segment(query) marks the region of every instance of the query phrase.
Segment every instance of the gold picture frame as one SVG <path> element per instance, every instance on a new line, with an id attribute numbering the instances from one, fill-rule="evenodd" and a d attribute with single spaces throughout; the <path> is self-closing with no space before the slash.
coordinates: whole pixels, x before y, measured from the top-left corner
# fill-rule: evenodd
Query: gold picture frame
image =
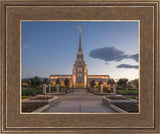
<path id="1" fill-rule="evenodd" d="M 61 0 L 21 0 L 23 1 L 15 0 L 1 0 L 1 74 L 1 83 L 0 81 L 1 89 L 1 132 L 4 133 L 15 133 L 13 132 L 21 133 L 25 132 L 30 133 L 80 133 L 120 133 L 118 134 L 127 133 L 159 133 L 159 127 L 160 123 L 159 116 L 160 108 L 159 100 L 160 102 L 159 93 L 159 75 L 160 77 L 159 67 L 159 1 L 143 0 L 145 1 L 135 0 L 126 1 L 122 0 L 118 1 L 100 0 L 88 0 L 84 1 L 78 0 L 74 1 L 68 0 L 65 1 Z M 140 21 L 140 44 L 139 48 L 140 56 L 140 113 L 134 114 L 75 114 L 60 114 L 56 113 L 50 114 L 20 114 L 20 100 L 21 78 L 21 31 L 20 24 L 21 20 L 32 20 L 30 21 L 39 20 L 39 21 L 46 20 L 61 20 L 68 21 L 75 20 L 79 21 L 84 20 L 88 21 L 93 20 L 97 21 L 100 20 L 136 20 Z"/>

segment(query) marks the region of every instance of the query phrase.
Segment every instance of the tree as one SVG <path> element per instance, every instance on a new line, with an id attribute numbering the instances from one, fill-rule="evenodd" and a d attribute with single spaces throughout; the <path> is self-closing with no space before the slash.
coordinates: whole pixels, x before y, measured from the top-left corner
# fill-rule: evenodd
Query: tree
<path id="1" fill-rule="evenodd" d="M 124 78 L 120 78 L 122 79 L 119 79 L 117 83 L 119 86 L 126 87 L 127 85 L 128 79 Z"/>
<path id="2" fill-rule="evenodd" d="M 111 80 L 108 80 L 107 84 L 113 86 L 114 83 L 115 85 L 115 81 L 113 79 L 109 79 Z"/>
<path id="3" fill-rule="evenodd" d="M 31 86 L 36 87 L 42 84 L 42 82 L 36 75 L 34 78 L 30 79 L 31 81 Z"/>
<path id="4" fill-rule="evenodd" d="M 22 83 L 28 83 L 29 85 L 29 80 L 31 79 L 28 78 L 26 79 L 22 79 Z"/>
<path id="5" fill-rule="evenodd" d="M 50 80 L 47 78 L 46 77 L 43 81 L 44 84 L 50 84 Z"/>
<path id="6" fill-rule="evenodd" d="M 29 80 L 30 79 L 22 79 L 22 87 L 28 87 L 30 85 Z"/>
<path id="7" fill-rule="evenodd" d="M 100 80 L 99 82 L 98 86 L 99 85 L 103 84 L 102 80 L 101 82 Z"/>
<path id="8" fill-rule="evenodd" d="M 69 87 L 69 80 L 66 78 L 64 81 L 65 86 L 68 87 Z"/>
<path id="9" fill-rule="evenodd" d="M 96 84 L 94 80 L 93 79 L 90 83 L 90 86 L 93 88 L 95 85 Z"/>
<path id="10" fill-rule="evenodd" d="M 135 79 L 131 82 L 138 88 L 139 86 L 139 79 Z"/>
<path id="11" fill-rule="evenodd" d="M 61 84 L 58 78 L 56 81 L 56 84 Z"/>

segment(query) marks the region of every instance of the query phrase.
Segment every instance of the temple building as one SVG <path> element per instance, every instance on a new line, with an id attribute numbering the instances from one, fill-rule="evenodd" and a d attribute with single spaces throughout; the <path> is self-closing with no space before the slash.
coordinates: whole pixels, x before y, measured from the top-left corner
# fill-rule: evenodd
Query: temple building
<path id="1" fill-rule="evenodd" d="M 50 75 L 49 78 L 51 82 L 53 85 L 53 87 L 56 83 L 56 81 L 58 78 L 61 83 L 61 86 L 64 86 L 64 80 L 67 78 L 68 79 L 70 83 L 70 87 L 79 88 L 83 88 L 90 87 L 90 81 L 94 80 L 96 84 L 97 87 L 100 80 L 101 81 L 102 81 L 104 86 L 108 86 L 107 83 L 107 82 L 110 78 L 110 76 L 108 75 L 88 75 L 87 64 L 86 66 L 85 62 L 83 58 L 83 55 L 81 45 L 81 27 L 79 27 L 79 47 L 77 55 L 77 58 L 74 65 L 73 66 L 72 75 Z"/>

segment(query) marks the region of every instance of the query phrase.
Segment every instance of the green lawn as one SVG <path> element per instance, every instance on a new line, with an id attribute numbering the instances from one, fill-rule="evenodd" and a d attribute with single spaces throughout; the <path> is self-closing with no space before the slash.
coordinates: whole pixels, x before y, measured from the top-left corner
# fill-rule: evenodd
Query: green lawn
<path id="1" fill-rule="evenodd" d="M 127 96 L 127 98 L 132 99 L 140 100 L 136 97 L 134 96 L 133 96 Z"/>
<path id="2" fill-rule="evenodd" d="M 106 95 L 106 98 L 113 100 L 125 100 L 127 99 L 117 96 L 111 96 L 107 97 Z"/>
<path id="3" fill-rule="evenodd" d="M 48 96 L 39 96 L 35 98 L 30 98 L 30 100 L 48 100 L 54 97 Z"/>
<path id="4" fill-rule="evenodd" d="M 21 97 L 23 101 L 23 99 L 30 99 L 32 97 L 28 96 L 23 96 Z"/>
<path id="5" fill-rule="evenodd" d="M 136 90 L 132 89 L 133 90 L 117 90 L 118 95 L 119 94 L 126 95 L 138 95 L 139 91 L 140 90 Z"/>

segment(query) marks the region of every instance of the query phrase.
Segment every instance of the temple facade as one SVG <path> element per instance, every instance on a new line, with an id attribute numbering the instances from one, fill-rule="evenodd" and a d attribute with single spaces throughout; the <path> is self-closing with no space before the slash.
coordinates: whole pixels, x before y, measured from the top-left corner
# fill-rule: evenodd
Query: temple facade
<path id="1" fill-rule="evenodd" d="M 102 81 L 104 86 L 108 86 L 107 83 L 110 78 L 109 75 L 88 75 L 87 64 L 86 66 L 85 62 L 83 58 L 83 55 L 81 45 L 81 27 L 79 27 L 79 47 L 76 60 L 74 65 L 73 66 L 72 75 L 50 75 L 49 78 L 51 82 L 53 85 L 53 87 L 56 83 L 56 81 L 58 78 L 61 83 L 61 86 L 64 86 L 64 80 L 67 78 L 68 79 L 70 83 L 70 87 L 79 88 L 83 88 L 90 87 L 90 81 L 94 80 L 96 84 L 97 87 L 100 80 L 101 81 Z"/>

